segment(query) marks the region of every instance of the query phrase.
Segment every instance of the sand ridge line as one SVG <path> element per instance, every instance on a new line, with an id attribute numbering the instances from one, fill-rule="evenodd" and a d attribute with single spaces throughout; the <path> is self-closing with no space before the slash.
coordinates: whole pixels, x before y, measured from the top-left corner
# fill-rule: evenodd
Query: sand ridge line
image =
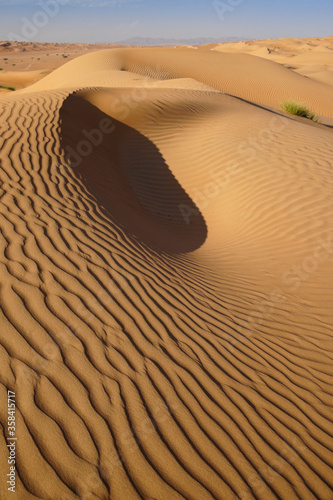
<path id="1" fill-rule="evenodd" d="M 146 92 L 143 100 L 124 110 L 109 104 L 131 97 L 132 88 L 87 89 L 77 92 L 47 90 L 17 94 L 6 99 L 0 120 L 8 123 L 1 156 L 1 295 L 2 395 L 9 386 L 17 392 L 18 432 L 22 450 L 17 460 L 22 498 L 48 498 L 51 492 L 61 498 L 235 498 L 329 498 L 332 491 L 331 372 L 330 302 L 321 292 L 330 290 L 332 263 L 329 256 L 294 289 L 282 277 L 313 255 L 319 239 L 329 234 L 331 203 L 331 132 L 287 118 L 281 127 L 272 127 L 272 112 L 223 94 L 206 90 L 156 87 Z M 67 160 L 66 146 L 76 147 L 85 137 L 82 131 L 98 130 L 102 119 L 111 118 L 116 128 L 74 168 Z M 254 323 L 250 318 L 275 287 L 281 287 L 287 298 Z M 195 199 L 212 180 L 211 173 L 227 171 L 205 204 Z M 183 203 L 196 208 L 188 225 L 178 207 Z"/>

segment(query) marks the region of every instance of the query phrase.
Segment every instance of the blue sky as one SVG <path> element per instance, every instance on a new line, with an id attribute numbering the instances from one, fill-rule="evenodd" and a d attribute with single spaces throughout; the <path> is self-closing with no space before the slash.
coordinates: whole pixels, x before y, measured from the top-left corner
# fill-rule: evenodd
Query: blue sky
<path id="1" fill-rule="evenodd" d="M 223 37 L 262 38 L 325 36 L 333 35 L 333 0 L 162 0 L 0 0 L 0 40 L 15 39 L 31 41 L 103 43 L 115 42 L 134 36 L 176 38 L 209 37 L 219 38 Z"/>

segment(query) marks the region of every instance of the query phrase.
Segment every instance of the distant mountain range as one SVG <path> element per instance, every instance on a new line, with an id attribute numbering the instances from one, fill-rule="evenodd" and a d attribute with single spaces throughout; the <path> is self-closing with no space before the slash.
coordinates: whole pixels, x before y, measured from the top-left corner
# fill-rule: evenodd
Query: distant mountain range
<path id="1" fill-rule="evenodd" d="M 243 38 L 237 37 L 211 38 L 195 38 L 191 39 L 153 38 L 133 37 L 128 39 L 120 41 L 114 43 L 125 45 L 133 45 L 137 46 L 158 45 L 203 45 L 213 43 L 219 43 L 234 42 L 243 40 Z"/>

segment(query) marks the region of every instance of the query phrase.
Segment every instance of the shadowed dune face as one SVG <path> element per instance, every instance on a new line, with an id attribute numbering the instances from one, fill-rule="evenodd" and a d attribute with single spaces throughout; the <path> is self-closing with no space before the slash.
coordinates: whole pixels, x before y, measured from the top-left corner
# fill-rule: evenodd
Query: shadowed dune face
<path id="1" fill-rule="evenodd" d="M 0 108 L 0 332 L 0 471 L 7 471 L 7 388 L 15 392 L 17 407 L 17 500 L 296 500 L 333 499 L 332 374 L 333 221 L 332 130 L 304 119 L 296 120 L 264 109 L 270 82 L 248 87 L 258 93 L 258 106 L 246 101 L 245 80 L 228 83 L 236 98 L 188 81 L 187 50 L 176 62 L 174 75 L 182 77 L 171 90 L 158 82 L 147 90 L 147 80 L 136 75 L 141 89 L 131 87 L 130 61 L 139 68 L 156 68 L 159 56 L 167 71 L 177 51 L 167 50 L 169 61 L 162 61 L 164 51 L 132 51 L 120 81 L 113 59 L 101 52 L 68 66 L 66 71 L 44 80 L 45 88 L 1 97 Z M 321 86 L 298 75 L 294 80 L 283 68 L 285 89 L 316 97 Z M 181 202 L 197 211 L 185 225 L 178 213 Z M 0 476 L 0 499 L 8 500 L 7 485 Z M 318 97 L 324 110 L 332 91 Z M 51 86 L 73 81 L 68 89 Z M 207 76 L 200 66 L 196 79 Z M 124 64 L 124 54 L 119 52 L 119 66 Z M 224 66 L 218 77 L 229 74 Z"/>
<path id="2" fill-rule="evenodd" d="M 68 163 L 100 205 L 107 211 L 111 219 L 144 244 L 164 252 L 179 253 L 191 252 L 202 246 L 207 236 L 207 229 L 204 219 L 199 210 L 172 173 L 159 150 L 152 141 L 136 130 L 119 121 L 112 118 L 84 99 L 74 95 L 65 100 L 60 113 L 62 146 Z M 186 218 L 188 212 L 194 213 L 196 217 Z"/>

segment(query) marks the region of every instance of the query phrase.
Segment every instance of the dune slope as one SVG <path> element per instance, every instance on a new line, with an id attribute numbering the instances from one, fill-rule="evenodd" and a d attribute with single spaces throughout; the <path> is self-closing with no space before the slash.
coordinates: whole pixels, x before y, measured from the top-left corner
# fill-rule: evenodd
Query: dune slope
<path id="1" fill-rule="evenodd" d="M 274 105 L 282 89 L 307 97 L 326 117 L 333 113 L 329 87 L 283 70 L 275 88 L 262 77 L 260 89 L 237 78 L 237 72 L 226 82 L 223 71 L 216 72 L 215 59 L 229 64 L 223 54 L 201 52 L 200 73 L 184 50 L 147 50 L 92 53 L 69 63 L 28 89 L 0 98 L 1 151 L 0 257 L 1 455 L 1 470 L 7 470 L 7 388 L 17 394 L 17 499 L 23 499 L 150 499 L 243 499 L 332 499 L 333 434 L 332 413 L 333 398 L 332 281 L 333 271 L 332 130 L 302 119 L 296 120 L 252 102 Z M 233 63 L 248 72 L 258 60 L 249 56 Z M 0 498 L 10 498 L 5 481 L 0 481 Z"/>
<path id="2" fill-rule="evenodd" d="M 135 78 L 136 73 L 141 79 L 141 83 L 144 87 L 157 86 L 156 80 L 169 80 L 184 78 L 190 78 L 232 95 L 248 100 L 264 104 L 277 106 L 285 99 L 294 99 L 303 101 L 309 106 L 313 107 L 317 114 L 333 117 L 333 90 L 331 86 L 321 82 L 312 80 L 289 69 L 275 62 L 263 59 L 253 55 L 241 53 L 223 53 L 211 51 L 197 51 L 187 48 L 172 49 L 168 48 L 150 48 L 148 49 L 118 49 L 101 51 L 85 55 L 66 64 L 35 84 L 21 91 L 47 90 L 56 88 L 73 87 L 81 87 L 83 80 L 86 86 L 112 86 L 117 85 L 120 79 L 119 73 L 124 72 L 127 80 Z"/>

